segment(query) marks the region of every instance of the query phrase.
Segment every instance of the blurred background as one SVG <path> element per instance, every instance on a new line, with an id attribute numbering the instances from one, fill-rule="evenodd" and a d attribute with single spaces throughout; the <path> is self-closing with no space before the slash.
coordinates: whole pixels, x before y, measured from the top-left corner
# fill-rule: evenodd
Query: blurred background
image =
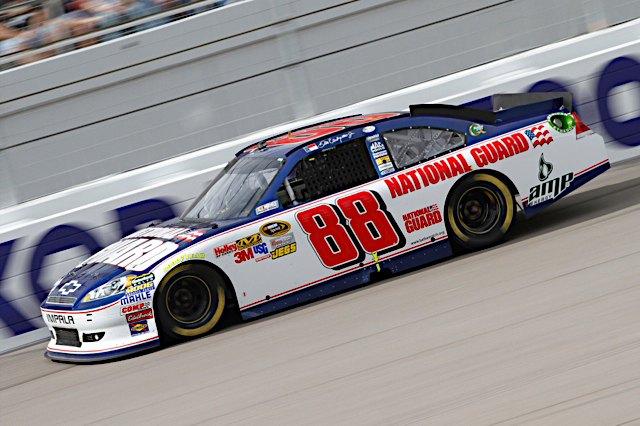
<path id="1" fill-rule="evenodd" d="M 106 29 L 101 35 L 95 34 L 91 37 L 44 50 L 39 53 L 28 54 L 2 64 L 4 69 L 35 62 L 39 60 L 147 29 L 157 27 L 170 22 L 224 5 L 227 0 L 211 2 L 182 12 L 175 11 L 182 6 L 196 2 L 192 0 L 27 0 L 9 0 L 0 2 L 0 56 L 7 56 L 49 46 L 55 42 L 67 40 Z M 163 12 L 171 12 L 153 20 L 129 25 L 122 30 L 114 29 L 117 25 L 131 22 Z"/>
<path id="2" fill-rule="evenodd" d="M 561 90 L 573 90 L 578 111 L 585 122 L 604 137 L 614 160 L 638 155 L 640 127 L 640 0 L 318 0 L 68 0 L 0 0 L 0 348 L 32 341 L 42 331 L 38 305 L 55 280 L 84 257 L 146 222 L 176 216 L 242 145 L 308 122 L 350 114 L 406 109 L 410 103 L 443 102 L 487 108 L 492 93 Z"/>
<path id="3" fill-rule="evenodd" d="M 212 145 L 274 125 L 308 117 L 535 48 L 631 20 L 640 16 L 638 0 L 466 0 L 443 2 L 428 0 L 383 1 L 379 0 L 342 1 L 278 0 L 213 1 L 165 0 L 13 0 L 3 2 L 0 11 L 0 66 L 7 70 L 2 75 L 1 140 L 0 208 L 35 199 L 70 187 Z"/>

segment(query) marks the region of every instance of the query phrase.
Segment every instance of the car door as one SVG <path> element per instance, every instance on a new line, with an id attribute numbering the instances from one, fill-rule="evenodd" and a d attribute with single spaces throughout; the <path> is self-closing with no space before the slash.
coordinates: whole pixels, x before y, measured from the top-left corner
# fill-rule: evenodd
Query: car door
<path id="1" fill-rule="evenodd" d="M 232 279 L 240 283 L 241 290 L 237 291 L 241 309 L 250 309 L 290 294 L 298 294 L 296 302 L 312 297 L 310 288 L 333 279 L 345 277 L 339 286 L 349 287 L 352 283 L 364 282 L 377 263 L 425 246 L 445 236 L 444 222 L 439 210 L 446 194 L 432 199 L 422 193 L 395 200 L 383 176 L 394 176 L 385 172 L 394 154 L 401 168 L 412 166 L 401 161 L 398 153 L 407 153 L 396 145 L 385 154 L 386 146 L 380 144 L 380 135 L 369 135 L 322 150 L 313 151 L 292 167 L 276 195 L 285 210 L 246 227 L 244 239 L 251 236 L 253 244 L 260 235 L 260 244 L 266 245 L 269 255 L 237 257 Z M 460 139 L 464 144 L 464 134 L 450 132 L 448 139 Z M 422 155 L 414 165 L 432 158 Z M 441 148 L 454 149 L 452 143 L 443 143 Z M 433 142 L 434 138 L 423 139 L 425 144 Z M 384 161 L 375 161 L 384 157 Z"/>
<path id="2" fill-rule="evenodd" d="M 369 252 L 389 250 L 403 242 L 400 229 L 387 219 L 381 199 L 370 192 L 353 190 L 378 180 L 378 173 L 363 137 L 311 152 L 290 168 L 286 179 L 277 192 L 278 199 L 284 210 L 263 220 L 249 224 L 233 232 L 231 237 L 236 245 L 232 263 L 231 256 L 224 256 L 220 265 L 234 283 L 241 309 L 247 308 L 318 283 L 358 268 Z M 255 253 L 255 247 L 260 247 L 260 253 Z"/>

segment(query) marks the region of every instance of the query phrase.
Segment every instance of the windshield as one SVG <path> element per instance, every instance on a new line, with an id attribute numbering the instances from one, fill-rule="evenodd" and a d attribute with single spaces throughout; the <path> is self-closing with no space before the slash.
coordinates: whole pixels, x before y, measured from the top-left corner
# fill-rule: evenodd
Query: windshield
<path id="1" fill-rule="evenodd" d="M 186 212 L 183 217 L 186 220 L 196 220 L 200 219 L 215 220 L 220 220 L 245 217 L 250 214 L 271 183 L 283 163 L 282 159 L 262 158 L 249 158 L 245 157 L 231 161 L 209 187 L 194 203 Z"/>

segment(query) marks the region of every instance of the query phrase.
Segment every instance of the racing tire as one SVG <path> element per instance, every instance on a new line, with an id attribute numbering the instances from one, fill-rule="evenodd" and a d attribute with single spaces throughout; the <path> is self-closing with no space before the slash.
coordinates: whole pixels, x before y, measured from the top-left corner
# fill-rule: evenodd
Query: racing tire
<path id="1" fill-rule="evenodd" d="M 155 300 L 155 306 L 159 323 L 159 327 L 165 339 L 179 341 L 203 335 L 213 329 L 220 321 L 224 313 L 227 302 L 227 289 L 224 280 L 221 275 L 206 266 L 197 264 L 187 264 L 174 269 L 160 282 Z"/>
<path id="2" fill-rule="evenodd" d="M 496 176 L 484 173 L 477 173 L 468 177 L 455 187 L 450 196 L 447 206 L 447 224 L 449 228 L 449 237 L 458 247 L 468 250 L 476 250 L 497 244 L 505 238 L 515 222 L 516 214 L 516 205 L 514 197 L 506 183 Z"/>

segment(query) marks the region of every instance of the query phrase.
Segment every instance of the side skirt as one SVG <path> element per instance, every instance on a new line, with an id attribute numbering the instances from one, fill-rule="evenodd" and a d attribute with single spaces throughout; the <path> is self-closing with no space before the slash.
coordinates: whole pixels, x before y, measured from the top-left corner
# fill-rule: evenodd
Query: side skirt
<path id="1" fill-rule="evenodd" d="M 365 267 L 332 279 L 301 287 L 297 290 L 288 292 L 281 295 L 273 296 L 269 300 L 254 306 L 249 307 L 241 311 L 242 319 L 247 320 L 293 307 L 301 304 L 368 283 L 372 275 L 377 269 L 374 263 L 370 263 Z M 449 241 L 446 239 L 442 241 L 437 241 L 416 250 L 398 254 L 392 257 L 379 262 L 381 269 L 387 269 L 394 274 L 406 270 L 451 256 L 452 252 Z"/>

